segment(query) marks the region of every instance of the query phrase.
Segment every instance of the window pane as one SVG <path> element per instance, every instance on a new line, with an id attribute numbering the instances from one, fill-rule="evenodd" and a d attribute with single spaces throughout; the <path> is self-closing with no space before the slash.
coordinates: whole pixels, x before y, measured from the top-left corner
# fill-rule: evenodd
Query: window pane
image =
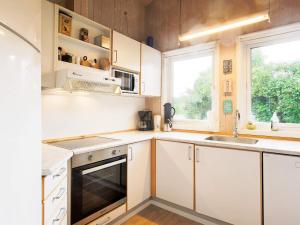
<path id="1" fill-rule="evenodd" d="M 204 120 L 207 118 L 207 114 L 211 109 L 211 104 L 213 72 L 213 56 L 202 56 L 195 58 L 187 59 L 176 61 L 172 63 L 173 68 L 173 103 L 176 110 L 175 119 L 187 119 Z"/>
<path id="2" fill-rule="evenodd" d="M 270 122 L 273 113 L 276 111 L 281 123 L 300 123 L 300 41 L 293 41 L 251 49 L 251 63 L 252 83 L 251 94 L 252 104 L 251 106 L 253 115 L 257 121 L 264 122 Z"/>

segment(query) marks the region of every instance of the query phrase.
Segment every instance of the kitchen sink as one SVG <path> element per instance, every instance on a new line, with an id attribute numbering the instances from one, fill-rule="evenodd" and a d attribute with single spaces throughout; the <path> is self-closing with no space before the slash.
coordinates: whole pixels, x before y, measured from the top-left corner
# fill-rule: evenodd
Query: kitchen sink
<path id="1" fill-rule="evenodd" d="M 214 141 L 225 142 L 235 143 L 248 144 L 255 144 L 259 141 L 257 139 L 241 138 L 230 137 L 224 136 L 210 136 L 205 139 L 206 140 Z"/>

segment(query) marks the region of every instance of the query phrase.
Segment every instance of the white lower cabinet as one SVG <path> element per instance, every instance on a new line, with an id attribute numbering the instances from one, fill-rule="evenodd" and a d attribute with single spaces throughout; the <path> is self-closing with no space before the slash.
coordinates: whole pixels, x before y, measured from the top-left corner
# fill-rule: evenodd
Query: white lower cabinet
<path id="1" fill-rule="evenodd" d="M 42 208 L 43 212 L 42 225 L 61 225 L 63 220 L 67 220 L 67 213 L 68 209 L 67 202 L 68 189 L 67 178 L 68 175 L 67 170 L 67 162 L 63 162 L 53 173 L 42 178 L 42 188 L 43 186 L 42 194 L 43 192 L 42 199 Z"/>
<path id="2" fill-rule="evenodd" d="M 262 221 L 261 216 L 261 164 L 260 153 L 256 152 L 234 150 L 209 147 L 196 146 L 195 153 L 195 166 L 196 208 L 196 212 L 236 225 L 260 225 Z"/>
<path id="3" fill-rule="evenodd" d="M 158 140 L 156 143 L 156 196 L 159 198 L 176 204 L 193 210 L 193 188 L 194 184 L 193 180 L 194 162 L 194 145 L 190 144 Z"/>
<path id="4" fill-rule="evenodd" d="M 136 206 L 144 201 L 150 197 L 151 193 L 151 141 L 149 140 L 147 141 L 141 142 L 129 145 L 128 148 L 128 169 L 127 186 L 128 184 L 127 191 L 127 206 L 128 210 Z"/>
<path id="5" fill-rule="evenodd" d="M 299 211 L 300 205 L 300 157 L 291 156 L 287 156 L 281 155 L 264 153 L 263 160 L 264 170 L 264 225 L 300 225 L 300 215 Z"/>

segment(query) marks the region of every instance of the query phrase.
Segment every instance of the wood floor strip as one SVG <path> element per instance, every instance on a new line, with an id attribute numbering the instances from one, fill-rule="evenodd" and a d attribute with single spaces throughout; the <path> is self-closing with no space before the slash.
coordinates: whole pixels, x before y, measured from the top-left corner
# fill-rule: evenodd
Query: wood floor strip
<path id="1" fill-rule="evenodd" d="M 153 205 L 151 205 L 146 208 L 137 214 L 132 217 L 124 223 L 121 225 L 204 225 L 199 223 L 198 223 L 178 215 Z"/>

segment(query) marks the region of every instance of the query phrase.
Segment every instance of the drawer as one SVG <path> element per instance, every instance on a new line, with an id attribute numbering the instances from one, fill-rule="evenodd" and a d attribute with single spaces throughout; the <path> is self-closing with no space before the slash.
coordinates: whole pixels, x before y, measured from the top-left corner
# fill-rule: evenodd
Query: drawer
<path id="1" fill-rule="evenodd" d="M 126 212 L 126 206 L 125 204 L 115 209 L 101 217 L 88 224 L 89 225 L 103 225 L 107 224 L 113 220 L 120 216 Z"/>
<path id="2" fill-rule="evenodd" d="M 61 183 L 56 187 L 54 191 L 51 192 L 47 199 L 43 202 L 44 212 L 44 217 L 46 221 L 47 221 L 54 212 L 59 206 L 59 205 L 63 204 L 65 204 L 61 202 L 67 200 L 67 177 L 65 177 Z"/>
<path id="3" fill-rule="evenodd" d="M 53 212 L 44 222 L 45 225 L 60 225 L 66 216 L 67 214 L 67 196 L 64 197 L 58 207 L 53 210 Z"/>
<path id="4" fill-rule="evenodd" d="M 63 220 L 61 224 L 62 225 L 67 225 L 67 215 L 66 215 Z"/>
<path id="5" fill-rule="evenodd" d="M 67 162 L 65 162 L 60 166 L 51 174 L 45 177 L 44 177 L 43 181 L 44 189 L 43 195 L 43 199 L 44 201 L 53 190 L 64 178 L 67 174 Z"/>

